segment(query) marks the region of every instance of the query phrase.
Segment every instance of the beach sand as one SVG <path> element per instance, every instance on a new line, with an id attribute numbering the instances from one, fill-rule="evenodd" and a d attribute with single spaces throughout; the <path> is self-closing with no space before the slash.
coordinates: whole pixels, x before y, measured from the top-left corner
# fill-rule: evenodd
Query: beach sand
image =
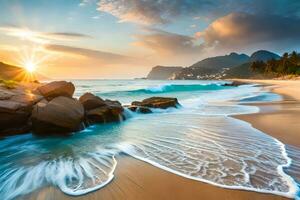
<path id="1" fill-rule="evenodd" d="M 261 81 L 263 80 L 252 81 L 246 81 L 253 83 L 268 84 L 269 89 L 274 92 L 282 95 L 284 99 L 282 102 L 276 103 L 269 103 L 260 105 L 262 112 L 254 114 L 242 115 L 236 116 L 234 117 L 248 122 L 252 124 L 252 126 L 278 139 L 285 144 L 288 144 L 300 147 L 300 125 L 299 121 L 300 117 L 300 80 L 295 81 L 267 80 Z"/>
<path id="2" fill-rule="evenodd" d="M 283 197 L 267 194 L 238 190 L 231 190 L 218 187 L 200 182 L 187 179 L 165 171 L 138 160 L 123 155 L 118 161 L 119 163 L 115 172 L 115 177 L 113 181 L 105 187 L 95 192 L 83 196 L 75 197 L 71 197 L 64 194 L 54 187 L 48 187 L 21 198 L 22 199 L 54 200 L 61 199 L 83 199 L 94 200 L 98 199 L 111 200 L 166 200 L 191 200 L 195 199 L 212 200 L 247 200 L 278 199 L 288 199 Z M 262 112 L 255 114 L 234 116 L 237 118 L 249 122 L 256 128 L 264 132 L 277 138 L 282 142 L 300 147 L 300 125 L 299 121 L 300 115 L 300 106 L 297 102 L 300 98 L 300 81 L 263 81 L 249 81 L 265 84 L 272 84 L 271 89 L 276 92 L 285 96 L 284 100 L 279 103 L 264 104 L 260 105 Z"/>

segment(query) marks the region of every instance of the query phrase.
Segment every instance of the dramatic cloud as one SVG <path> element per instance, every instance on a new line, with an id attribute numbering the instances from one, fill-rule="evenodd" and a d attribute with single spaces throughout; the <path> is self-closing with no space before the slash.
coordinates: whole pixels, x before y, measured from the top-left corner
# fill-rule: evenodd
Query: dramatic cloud
<path id="1" fill-rule="evenodd" d="M 254 14 L 262 14 L 266 13 L 274 15 L 295 16 L 299 16 L 300 8 L 300 0 L 268 0 L 264 1 L 260 0 L 243 1 L 229 0 L 216 0 L 212 1 L 206 0 L 162 0 L 153 0 L 149 1 L 143 0 L 100 0 L 97 10 L 109 13 L 119 18 L 121 22 L 123 21 L 147 24 L 157 24 L 166 23 L 172 21 L 178 17 L 185 17 L 195 15 L 200 19 L 203 16 L 210 16 L 211 19 L 215 19 L 221 16 L 226 15 L 232 12 L 246 12 Z"/>
<path id="2" fill-rule="evenodd" d="M 62 45 L 50 44 L 49 45 L 45 45 L 44 48 L 49 51 L 61 53 L 65 53 L 75 55 L 82 56 L 84 57 L 98 60 L 102 64 L 125 64 L 132 63 L 134 64 L 141 63 L 141 59 L 134 58 L 127 56 L 112 53 L 95 50 L 74 47 Z"/>
<path id="3" fill-rule="evenodd" d="M 195 62 L 204 57 L 209 55 L 209 53 L 212 49 L 212 47 L 208 46 L 204 43 L 199 42 L 196 37 L 194 37 L 173 33 L 151 28 L 145 28 L 145 33 L 136 35 L 135 34 L 136 42 L 132 43 L 137 47 L 141 47 L 150 51 L 147 57 L 151 60 L 155 61 L 160 64 L 169 65 L 181 65 L 186 66 Z"/>
<path id="4" fill-rule="evenodd" d="M 196 33 L 196 36 L 203 39 L 207 46 L 211 46 L 216 45 L 220 47 L 233 47 L 250 45 L 263 42 L 271 42 L 290 41 L 291 43 L 300 42 L 300 18 L 294 17 L 275 15 L 257 15 L 245 13 L 233 13 L 218 19 L 211 24 L 210 24 L 208 28 L 201 32 Z"/>
<path id="5" fill-rule="evenodd" d="M 232 13 L 214 21 L 204 30 L 196 33 L 194 37 L 173 33 L 151 28 L 146 28 L 146 33 L 136 35 L 137 42 L 134 43 L 135 45 L 149 49 L 153 51 L 153 57 L 161 57 L 167 59 L 173 58 L 178 61 L 181 57 L 181 60 L 200 59 L 206 56 L 210 56 L 227 53 L 234 51 L 241 51 L 250 53 L 260 48 L 274 50 L 282 49 L 281 46 L 288 46 L 292 48 L 300 42 L 300 18 L 293 16 L 269 15 L 243 13 L 239 12 L 240 13 Z"/>
<path id="6" fill-rule="evenodd" d="M 201 48 L 200 46 L 195 44 L 196 40 L 194 37 L 187 36 L 168 32 L 157 29 L 152 29 L 148 28 L 144 30 L 148 33 L 146 34 L 139 34 L 135 36 L 137 40 L 138 41 L 134 43 L 134 45 L 142 47 L 153 50 L 155 52 L 163 56 L 175 55 L 186 54 L 190 54 L 199 53 L 199 52 Z"/>
<path id="7" fill-rule="evenodd" d="M 91 36 L 84 34 L 68 32 L 52 32 L 54 33 L 48 32 L 40 32 L 31 30 L 27 28 L 22 28 L 14 26 L 0 26 L 0 32 L 2 32 L 7 35 L 11 36 L 30 41 L 38 43 L 47 43 L 51 41 L 70 41 L 77 40 L 85 38 L 91 38 Z"/>
<path id="8" fill-rule="evenodd" d="M 144 0 L 126 0 L 128 1 L 120 0 L 101 0 L 98 5 L 99 5 L 98 10 L 109 13 L 117 17 L 122 21 L 126 21 L 139 23 L 146 24 L 165 23 L 169 21 L 172 17 L 177 16 L 181 16 L 188 13 L 191 14 L 200 11 L 205 11 L 209 7 L 217 6 L 212 1 L 204 0 L 190 1 L 192 0 L 183 0 L 179 1 L 173 0 L 163 0 L 165 1 L 157 0 L 146 1 Z"/>

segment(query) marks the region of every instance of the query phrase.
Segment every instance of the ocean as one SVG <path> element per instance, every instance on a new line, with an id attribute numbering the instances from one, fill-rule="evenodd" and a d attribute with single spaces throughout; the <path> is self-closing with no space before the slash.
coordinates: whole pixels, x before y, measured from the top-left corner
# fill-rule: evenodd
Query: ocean
<path id="1" fill-rule="evenodd" d="M 125 109 L 126 120 L 120 123 L 115 123 L 89 126 L 84 130 L 67 137 L 39 137 L 29 134 L 7 137 L 0 140 L 0 196 L 8 200 L 31 192 L 50 185 L 56 186 L 63 192 L 70 195 L 82 195 L 108 185 L 114 179 L 114 172 L 120 156 L 130 156 L 148 163 L 159 168 L 187 178 L 212 184 L 224 188 L 239 189 L 274 194 L 292 198 L 297 198 L 299 180 L 300 176 L 300 149 L 286 145 L 274 138 L 254 128 L 248 123 L 231 117 L 231 115 L 255 113 L 260 111 L 258 107 L 246 103 L 278 101 L 282 99 L 279 95 L 269 92 L 256 85 L 244 85 L 237 87 L 222 87 L 223 81 L 162 81 L 140 80 L 72 80 L 76 87 L 75 98 L 86 92 L 91 92 L 105 99 L 119 100 L 123 105 L 129 104 L 133 101 L 140 100 L 154 96 L 177 97 L 181 106 L 165 110 L 153 109 L 151 114 L 138 114 Z"/>

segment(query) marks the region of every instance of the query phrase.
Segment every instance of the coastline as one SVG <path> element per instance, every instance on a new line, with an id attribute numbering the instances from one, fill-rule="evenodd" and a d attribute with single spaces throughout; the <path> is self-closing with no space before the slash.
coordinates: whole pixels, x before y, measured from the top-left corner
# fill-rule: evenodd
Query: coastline
<path id="1" fill-rule="evenodd" d="M 259 106 L 261 111 L 258 113 L 241 115 L 231 116 L 233 117 L 247 122 L 251 124 L 255 128 L 265 133 L 274 137 L 279 140 L 285 144 L 300 147 L 300 141 L 299 136 L 300 125 L 298 120 L 300 117 L 300 80 L 288 80 L 290 81 L 282 80 L 247 80 L 239 79 L 239 81 L 250 83 L 256 83 L 264 85 L 272 92 L 279 94 L 284 98 L 279 102 L 258 104 L 257 106 Z"/>
<path id="2" fill-rule="evenodd" d="M 78 197 L 72 197 L 64 194 L 59 190 L 53 187 L 47 187 L 26 196 L 25 199 L 45 199 L 49 200 L 60 199 L 125 199 L 133 200 L 138 199 L 155 199 L 159 200 L 172 199 L 226 199 L 230 200 L 247 199 L 287 199 L 287 198 L 270 194 L 266 194 L 241 190 L 235 190 L 225 189 L 197 181 L 187 179 L 155 167 L 147 163 L 135 159 L 128 156 L 119 156 L 114 180 L 109 184 L 100 190 Z M 300 86 L 300 81 L 263 81 L 241 80 L 245 82 L 257 83 L 265 85 L 275 93 L 281 94 L 284 98 L 282 101 L 274 103 L 266 103 L 258 105 L 261 109 L 260 113 L 231 116 L 233 117 L 248 122 L 254 127 L 278 139 L 284 143 L 300 147 L 300 141 L 296 130 L 300 130 L 300 126 L 296 123 L 300 115 L 300 103 L 297 102 L 300 100 Z"/>

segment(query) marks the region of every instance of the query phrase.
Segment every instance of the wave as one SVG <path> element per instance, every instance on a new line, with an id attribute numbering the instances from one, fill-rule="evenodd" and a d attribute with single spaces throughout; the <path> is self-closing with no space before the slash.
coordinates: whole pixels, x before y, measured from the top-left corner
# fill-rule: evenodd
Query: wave
<path id="1" fill-rule="evenodd" d="M 215 83 L 211 83 L 209 84 L 166 84 L 155 86 L 150 87 L 141 89 L 130 90 L 120 91 L 116 91 L 104 93 L 102 94 L 107 95 L 116 94 L 120 95 L 120 93 L 127 94 L 127 95 L 134 94 L 150 94 L 163 93 L 180 92 L 199 91 L 208 91 L 219 90 L 224 89 L 229 87 L 224 87 L 220 84 Z"/>

